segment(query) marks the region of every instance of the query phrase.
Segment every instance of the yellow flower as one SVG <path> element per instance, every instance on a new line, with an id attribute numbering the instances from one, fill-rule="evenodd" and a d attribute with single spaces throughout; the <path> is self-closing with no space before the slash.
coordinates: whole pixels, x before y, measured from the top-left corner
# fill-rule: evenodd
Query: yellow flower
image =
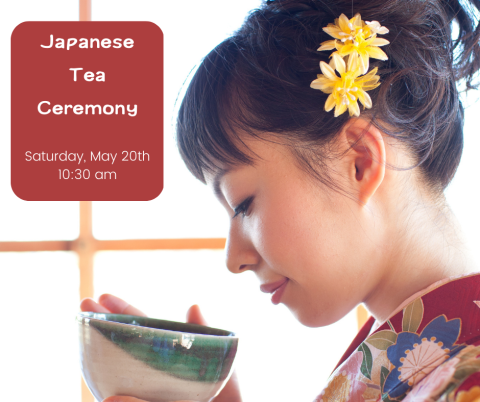
<path id="1" fill-rule="evenodd" d="M 363 104 L 364 108 L 371 108 L 372 104 L 371 97 L 365 92 L 371 90 L 381 85 L 378 81 L 380 77 L 376 75 L 377 67 L 365 75 L 360 76 L 362 73 L 358 55 L 352 54 L 348 57 L 347 66 L 344 59 L 335 52 L 329 65 L 321 60 L 320 65 L 323 74 L 318 74 L 316 80 L 312 81 L 311 87 L 326 93 L 330 94 L 325 103 L 325 109 L 327 112 L 331 110 L 335 107 L 334 116 L 336 117 L 342 114 L 348 109 L 350 116 L 360 116 L 360 111 L 357 99 Z M 335 73 L 336 69 L 340 76 Z"/>
<path id="2" fill-rule="evenodd" d="M 368 71 L 370 57 L 382 60 L 388 60 L 387 56 L 379 47 L 390 43 L 388 40 L 376 37 L 377 34 L 384 34 L 389 32 L 386 27 L 382 27 L 378 21 L 369 21 L 365 22 L 361 20 L 361 16 L 357 13 L 350 21 L 343 13 L 339 18 L 335 20 L 335 24 L 329 24 L 323 30 L 336 39 L 323 42 L 317 51 L 337 49 L 338 50 L 329 57 L 336 53 L 343 57 L 352 54 L 357 54 L 362 59 L 360 59 L 362 75 Z"/>
<path id="3" fill-rule="evenodd" d="M 342 13 L 340 17 L 336 19 L 334 24 L 330 23 L 322 29 L 327 33 L 334 38 L 343 42 L 350 41 L 354 41 L 358 34 L 362 35 L 363 31 L 363 23 L 359 14 L 358 13 L 351 19 L 349 21 L 345 14 Z M 334 46 L 328 49 L 320 48 L 317 50 L 330 50 L 336 47 Z M 332 41 L 323 42 L 322 45 L 327 43 L 337 42 L 334 40 Z"/>
<path id="4" fill-rule="evenodd" d="M 347 44 L 337 43 L 338 54 L 343 57 L 352 54 L 360 57 L 360 62 L 362 73 L 363 75 L 368 71 L 369 65 L 369 57 L 382 60 L 388 60 L 387 55 L 377 46 L 383 46 L 389 43 L 387 39 L 377 38 L 375 33 L 370 39 L 361 39 Z"/>

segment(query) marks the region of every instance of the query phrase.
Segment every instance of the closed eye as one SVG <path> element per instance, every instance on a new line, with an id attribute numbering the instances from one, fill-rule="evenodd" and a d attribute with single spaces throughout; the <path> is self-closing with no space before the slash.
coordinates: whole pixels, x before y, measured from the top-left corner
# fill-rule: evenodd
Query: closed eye
<path id="1" fill-rule="evenodd" d="M 244 215 L 245 217 L 251 204 L 254 198 L 253 196 L 250 196 L 238 205 L 234 210 L 234 214 L 232 218 L 232 219 L 236 217 L 237 215 L 242 214 Z"/>

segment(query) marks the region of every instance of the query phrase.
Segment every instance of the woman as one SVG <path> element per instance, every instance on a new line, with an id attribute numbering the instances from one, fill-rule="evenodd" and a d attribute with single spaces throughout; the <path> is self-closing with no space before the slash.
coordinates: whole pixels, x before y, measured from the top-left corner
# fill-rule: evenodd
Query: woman
<path id="1" fill-rule="evenodd" d="M 479 28 L 472 19 L 480 3 L 438 0 L 373 0 L 366 2 L 310 0 L 276 0 L 267 2 L 249 16 L 240 30 L 208 54 L 192 80 L 179 112 L 177 131 L 179 150 L 190 171 L 212 189 L 231 218 L 226 248 L 228 270 L 238 274 L 252 269 L 260 279 L 262 291 L 272 293 L 272 303 L 284 303 L 302 324 L 313 327 L 330 325 L 363 302 L 372 315 L 347 351 L 316 401 L 378 401 L 421 400 L 472 401 L 480 398 L 480 302 L 480 276 L 443 193 L 455 174 L 463 148 L 463 111 L 455 84 L 462 79 L 470 89 L 474 73 L 479 69 Z M 98 302 L 83 300 L 81 309 L 136 314 L 141 313 L 113 295 L 103 295 Z M 242 399 L 234 376 L 214 402 L 237 402 Z M 205 323 L 196 305 L 187 313 L 189 322 Z M 135 397 L 108 397 L 107 402 L 134 402 Z M 458 21 L 458 40 L 451 40 L 452 20 Z"/>

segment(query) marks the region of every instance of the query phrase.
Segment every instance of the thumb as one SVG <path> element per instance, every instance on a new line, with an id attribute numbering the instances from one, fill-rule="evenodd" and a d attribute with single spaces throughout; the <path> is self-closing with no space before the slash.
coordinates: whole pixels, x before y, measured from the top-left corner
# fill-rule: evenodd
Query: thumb
<path id="1" fill-rule="evenodd" d="M 186 318 L 186 322 L 189 323 L 203 325 L 208 325 L 202 314 L 201 315 L 200 309 L 198 305 L 192 305 L 187 312 Z"/>

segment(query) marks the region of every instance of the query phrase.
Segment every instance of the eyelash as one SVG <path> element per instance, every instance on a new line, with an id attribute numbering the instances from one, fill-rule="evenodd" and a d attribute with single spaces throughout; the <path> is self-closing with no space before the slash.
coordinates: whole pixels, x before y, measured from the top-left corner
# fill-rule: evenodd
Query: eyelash
<path id="1" fill-rule="evenodd" d="M 234 214 L 232 218 L 233 219 L 234 218 L 241 213 L 245 216 L 253 200 L 253 196 L 246 198 L 240 205 L 238 205 L 234 210 Z"/>

